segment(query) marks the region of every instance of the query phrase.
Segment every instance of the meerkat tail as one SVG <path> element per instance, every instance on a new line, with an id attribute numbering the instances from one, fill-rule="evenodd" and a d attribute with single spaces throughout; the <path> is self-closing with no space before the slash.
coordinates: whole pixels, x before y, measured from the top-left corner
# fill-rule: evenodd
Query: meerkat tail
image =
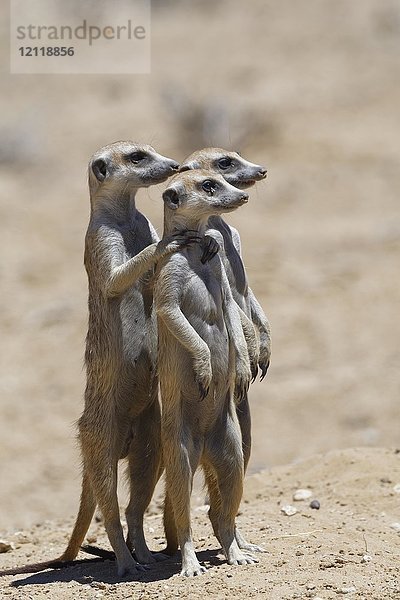
<path id="1" fill-rule="evenodd" d="M 34 573 L 40 572 L 49 569 L 62 569 L 75 566 L 82 564 L 91 564 L 105 561 L 107 557 L 99 557 L 92 559 L 79 559 L 68 561 L 63 561 L 58 559 L 37 563 L 29 564 L 0 571 L 0 577 L 8 575 L 14 575 Z"/>
<path id="2" fill-rule="evenodd" d="M 89 545 L 85 545 L 80 548 L 81 551 L 91 555 L 103 558 L 105 560 L 115 560 L 115 553 L 112 551 L 103 549 L 96 546 Z"/>

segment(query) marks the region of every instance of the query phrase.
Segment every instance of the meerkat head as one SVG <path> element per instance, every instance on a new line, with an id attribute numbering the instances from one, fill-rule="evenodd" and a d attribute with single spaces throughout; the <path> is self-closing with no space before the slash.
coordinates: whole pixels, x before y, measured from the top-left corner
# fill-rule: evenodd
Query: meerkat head
<path id="1" fill-rule="evenodd" d="M 218 148 L 205 148 L 195 152 L 183 161 L 180 168 L 180 173 L 192 169 L 205 169 L 221 175 L 232 185 L 241 189 L 245 189 L 255 184 L 256 182 L 266 178 L 267 170 L 261 166 L 250 162 L 241 157 L 237 152 L 232 152 Z"/>
<path id="2" fill-rule="evenodd" d="M 111 190 L 117 186 L 123 186 L 127 189 L 135 189 L 152 185 L 163 182 L 179 169 L 179 164 L 175 161 L 159 154 L 151 146 L 128 141 L 119 141 L 103 147 L 96 152 L 89 161 L 89 187 L 92 195 L 96 193 L 99 188 L 103 187 Z"/>
<path id="3" fill-rule="evenodd" d="M 163 195 L 164 204 L 168 211 L 173 211 L 176 218 L 182 217 L 205 222 L 211 216 L 233 211 L 248 201 L 248 194 L 229 184 L 223 177 L 205 170 L 190 170 L 174 176 Z"/>

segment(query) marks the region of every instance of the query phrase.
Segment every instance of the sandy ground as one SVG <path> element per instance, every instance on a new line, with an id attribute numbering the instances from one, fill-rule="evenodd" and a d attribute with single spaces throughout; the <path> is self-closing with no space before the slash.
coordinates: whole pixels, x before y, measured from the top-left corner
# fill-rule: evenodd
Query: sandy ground
<path id="1" fill-rule="evenodd" d="M 270 319 L 273 333 L 273 358 L 267 379 L 251 388 L 254 439 L 250 473 L 297 462 L 320 453 L 352 447 L 399 447 L 399 308 L 400 304 L 399 109 L 400 6 L 397 0 L 281 0 L 255 0 L 251 5 L 223 0 L 219 3 L 196 2 L 153 3 L 151 76 L 13 76 L 7 74 L 7 18 L 2 25 L 3 70 L 0 103 L 0 246 L 1 408 L 0 441 L 0 533 L 39 526 L 34 556 L 58 541 L 60 528 L 66 538 L 79 499 L 80 468 L 74 423 L 81 412 L 84 381 L 82 362 L 86 324 L 86 277 L 82 266 L 83 242 L 88 216 L 86 161 L 96 148 L 113 140 L 131 138 L 152 143 L 160 152 L 181 160 L 192 150 L 207 145 L 227 146 L 268 167 L 268 179 L 252 190 L 249 204 L 229 219 L 239 229 L 250 283 Z M 356 526 L 336 532 L 333 522 L 347 519 L 355 497 L 375 528 L 381 511 L 395 511 L 395 499 L 381 494 L 391 486 L 378 483 L 395 456 L 370 450 L 356 454 L 361 473 L 371 457 L 371 487 L 354 481 L 330 457 L 319 481 L 302 476 L 299 465 L 279 470 L 285 495 L 300 482 L 311 484 L 325 503 L 326 481 L 335 481 L 335 490 L 354 483 L 345 507 L 334 504 L 335 514 L 323 510 L 285 520 L 278 511 L 269 474 L 261 476 L 259 493 L 250 497 L 249 530 L 260 521 L 273 529 L 260 532 L 271 552 L 245 573 L 282 586 L 282 597 L 304 593 L 302 566 L 312 582 L 336 572 L 346 576 L 337 584 L 362 586 L 385 579 L 377 566 L 394 551 L 392 531 L 380 557 L 362 566 L 356 553 L 365 551 Z M 243 575 L 216 565 L 201 583 L 186 584 L 206 594 L 206 581 L 220 581 L 214 591 L 223 597 L 232 584 L 238 591 Z M 289 538 L 275 556 L 273 535 L 319 528 L 319 518 L 328 529 L 306 539 L 305 554 L 296 558 L 294 547 L 301 540 Z M 162 232 L 160 187 L 139 192 L 138 205 Z M 318 565 L 323 553 L 338 553 L 337 539 L 347 540 L 356 560 L 321 572 Z M 312 459 L 304 473 L 320 473 L 320 459 Z M 4 557 L 14 563 L 25 559 L 25 549 Z M 287 592 L 285 586 L 296 568 L 297 585 Z M 379 590 L 369 597 L 385 599 L 396 596 Z M 335 593 L 317 586 L 320 597 Z M 156 595 L 163 589 L 163 581 L 153 584 Z M 106 593 L 132 594 L 122 587 Z M 288 548 L 295 558 L 287 559 Z"/>
<path id="2" fill-rule="evenodd" d="M 246 491 L 238 522 L 250 540 L 263 546 L 265 550 L 256 565 L 236 567 L 227 565 L 215 539 L 212 535 L 206 512 L 208 508 L 200 494 L 194 498 L 192 515 L 196 548 L 201 562 L 208 570 L 203 576 L 190 579 L 180 577 L 180 555 L 153 566 L 137 581 L 117 580 L 115 562 L 87 562 L 58 571 L 45 571 L 38 574 L 7 576 L 0 579 L 0 593 L 4 598 L 19 599 L 54 597 L 66 600 L 77 598 L 102 598 L 107 599 L 144 598 L 267 598 L 272 600 L 353 598 L 371 600 L 393 600 L 399 597 L 398 560 L 399 512 L 400 452 L 392 450 L 363 448 L 318 455 L 290 467 L 278 467 L 254 475 L 247 480 Z M 41 525 L 9 535 L 16 549 L 1 556 L 2 569 L 55 557 L 62 549 L 72 523 L 48 521 Z M 156 498 L 146 518 L 146 534 L 152 548 L 158 550 L 164 546 L 159 502 Z M 102 524 L 94 524 L 90 531 L 89 541 L 108 548 Z M 309 500 L 293 501 L 293 493 L 299 488 L 309 489 L 313 494 Z M 297 514 L 285 516 L 280 509 L 288 505 L 296 507 Z M 318 499 L 321 507 L 317 510 L 309 507 L 310 500 Z M 82 553 L 79 558 L 88 557 Z"/>

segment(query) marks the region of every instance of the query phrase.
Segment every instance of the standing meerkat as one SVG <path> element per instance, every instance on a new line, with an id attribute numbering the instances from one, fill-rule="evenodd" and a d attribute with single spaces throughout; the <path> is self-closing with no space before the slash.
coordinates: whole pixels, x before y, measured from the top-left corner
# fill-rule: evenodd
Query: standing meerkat
<path id="1" fill-rule="evenodd" d="M 213 235 L 220 245 L 220 255 L 225 268 L 234 299 L 245 313 L 253 322 L 259 336 L 259 365 L 261 372 L 261 381 L 265 376 L 270 362 L 271 344 L 270 326 L 268 320 L 254 294 L 248 285 L 246 273 L 241 254 L 241 245 L 239 232 L 225 221 L 221 215 L 212 215 L 208 221 L 208 234 Z M 259 165 L 247 161 L 237 153 L 218 148 L 205 148 L 195 152 L 185 159 L 181 165 L 180 172 L 195 169 L 205 169 L 211 172 L 220 174 L 232 185 L 240 189 L 246 189 L 266 177 L 266 169 Z M 244 468 L 246 473 L 251 451 L 251 418 L 247 392 L 237 405 L 237 413 L 241 429 L 243 442 Z M 236 529 L 236 535 L 239 546 L 243 549 L 250 551 L 263 551 L 260 547 L 246 541 L 240 531 Z"/>
<path id="2" fill-rule="evenodd" d="M 218 255 L 205 264 L 201 261 L 201 250 L 193 246 L 161 259 L 157 265 L 154 298 L 158 320 L 159 342 L 159 370 L 162 405 L 162 435 L 163 455 L 166 472 L 166 497 L 172 511 L 169 526 L 175 528 L 182 555 L 182 576 L 198 575 L 205 570 L 198 562 L 191 537 L 190 516 L 190 499 L 193 476 L 199 464 L 203 467 L 209 487 L 213 524 L 229 564 L 250 564 L 257 561 L 240 550 L 235 538 L 235 519 L 242 495 L 244 468 L 241 434 L 235 407 L 233 390 L 235 386 L 238 398 L 247 390 L 251 376 L 249 356 L 240 318 L 240 310 L 233 298 L 222 262 Z M 195 170 L 176 175 L 164 193 L 164 236 L 168 237 L 182 228 L 197 230 L 200 236 L 205 233 L 209 216 L 232 211 L 247 201 L 248 195 L 230 185 L 221 177 L 202 170 Z"/>
<path id="3" fill-rule="evenodd" d="M 89 319 L 85 358 L 87 377 L 84 411 L 78 423 L 83 465 L 81 502 L 75 526 L 67 548 L 59 560 L 70 561 L 75 558 L 89 526 L 97 504 L 103 514 L 106 531 L 116 556 L 119 575 L 134 574 L 141 568 L 132 556 L 131 549 L 135 550 L 137 561 L 146 563 L 155 561 L 147 546 L 143 531 L 143 515 L 149 503 L 161 470 L 160 427 L 160 412 L 157 389 L 158 383 L 156 372 L 157 332 L 153 304 L 151 275 L 157 261 L 198 238 L 190 234 L 171 236 L 160 241 L 150 222 L 135 206 L 136 190 L 164 181 L 179 168 L 178 163 L 155 152 L 152 147 L 125 141 L 105 146 L 95 153 L 89 163 L 89 181 L 91 212 L 85 243 L 85 264 L 89 286 Z M 128 457 L 128 469 L 131 485 L 131 496 L 127 510 L 128 538 L 125 544 L 119 513 L 117 494 L 117 460 Z"/>

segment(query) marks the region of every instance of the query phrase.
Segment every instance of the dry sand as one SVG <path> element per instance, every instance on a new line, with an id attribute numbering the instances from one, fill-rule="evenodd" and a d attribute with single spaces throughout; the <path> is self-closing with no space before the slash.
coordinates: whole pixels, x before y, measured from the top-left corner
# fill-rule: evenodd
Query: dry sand
<path id="1" fill-rule="evenodd" d="M 258 565 L 236 567 L 227 565 L 214 537 L 206 514 L 207 508 L 201 495 L 195 496 L 192 515 L 195 543 L 201 563 L 208 569 L 205 575 L 189 580 L 180 576 L 180 555 L 152 567 L 136 581 L 118 580 L 114 562 L 89 562 L 57 571 L 45 571 L 39 574 L 10 576 L 0 578 L 0 592 L 5 598 L 20 599 L 53 597 L 64 600 L 79 598 L 99 598 L 121 600 L 125 598 L 234 598 L 265 598 L 273 600 L 290 600 L 311 598 L 328 600 L 343 597 L 371 600 L 393 600 L 400 597 L 400 583 L 398 577 L 399 496 L 400 468 L 400 451 L 362 448 L 317 455 L 293 466 L 279 467 L 253 475 L 247 480 L 246 491 L 238 522 L 250 540 L 264 547 L 265 553 L 258 555 Z M 31 529 L 20 531 L 9 536 L 16 548 L 1 557 L 2 569 L 55 557 L 61 553 L 70 531 L 72 520 L 48 521 Z M 154 551 L 162 549 L 164 541 L 160 508 L 161 498 L 157 498 L 151 505 L 146 518 L 146 535 Z M 109 548 L 102 523 L 95 523 L 88 534 L 90 542 Z M 310 500 L 293 501 L 293 493 L 299 488 L 312 490 L 311 500 L 319 499 L 320 510 L 309 508 Z M 289 504 L 297 508 L 297 514 L 287 517 L 280 509 Z M 78 558 L 88 558 L 82 553 Z"/>

